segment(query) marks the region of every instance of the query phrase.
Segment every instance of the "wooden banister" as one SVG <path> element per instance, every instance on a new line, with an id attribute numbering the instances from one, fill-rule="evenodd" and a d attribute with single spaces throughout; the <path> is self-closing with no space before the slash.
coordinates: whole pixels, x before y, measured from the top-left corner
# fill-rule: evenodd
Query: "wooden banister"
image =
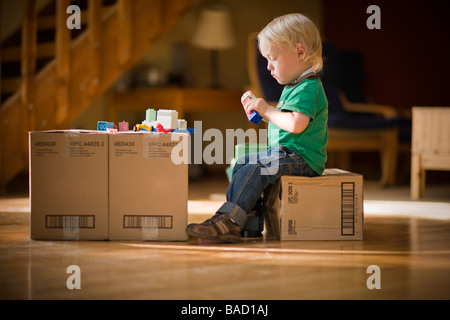
<path id="1" fill-rule="evenodd" d="M 31 131 L 35 129 L 35 105 L 34 100 L 35 98 L 34 85 L 36 69 L 37 43 L 37 13 L 36 0 L 24 1 L 23 8 L 23 14 L 22 39 L 21 62 L 21 70 L 22 82 L 21 86 L 22 112 L 22 119 L 24 123 L 24 127 Z M 24 141 L 23 145 L 26 149 L 28 138 L 25 134 L 23 138 Z"/>
<path id="2" fill-rule="evenodd" d="M 133 48 L 133 36 L 132 21 L 131 17 L 133 8 L 133 1 L 125 0 L 118 0 L 118 28 L 120 31 L 118 35 L 118 52 L 119 62 L 121 66 L 127 63 L 131 57 Z"/>
<path id="3" fill-rule="evenodd" d="M 91 56 L 91 68 L 90 66 L 91 79 L 88 90 L 90 96 L 94 96 L 98 89 L 101 81 L 101 20 L 102 0 L 89 0 L 88 5 L 88 27 L 89 37 Z"/>
<path id="4" fill-rule="evenodd" d="M 3 138 L 2 134 L 3 130 L 3 116 L 1 99 L 2 95 L 2 72 L 1 68 L 2 62 L 1 64 L 2 58 L 2 50 L 0 50 L 0 194 L 2 194 L 6 193 L 4 186 L 1 182 L 3 179 Z M 0 18 L 2 15 L 2 3 L 0 0 Z M 1 33 L 1 22 L 0 24 L 0 35 Z"/>
<path id="5" fill-rule="evenodd" d="M 56 99 L 57 103 L 56 122 L 59 123 L 63 123 L 68 116 L 69 110 L 69 94 L 70 76 L 71 78 L 70 69 L 70 28 L 69 30 L 66 23 L 67 19 L 67 9 L 70 4 L 71 0 L 56 0 L 56 50 L 55 54 L 56 60 L 56 70 L 57 86 Z"/>

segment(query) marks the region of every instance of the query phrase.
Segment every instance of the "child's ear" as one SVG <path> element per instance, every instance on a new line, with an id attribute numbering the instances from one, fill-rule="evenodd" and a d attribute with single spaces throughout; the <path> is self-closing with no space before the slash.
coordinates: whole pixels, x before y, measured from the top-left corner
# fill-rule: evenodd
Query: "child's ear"
<path id="1" fill-rule="evenodd" d="M 303 60 L 305 59 L 306 51 L 306 47 L 302 44 L 298 43 L 300 44 L 297 44 L 295 48 L 297 53 L 297 55 L 299 59 L 299 60 Z"/>

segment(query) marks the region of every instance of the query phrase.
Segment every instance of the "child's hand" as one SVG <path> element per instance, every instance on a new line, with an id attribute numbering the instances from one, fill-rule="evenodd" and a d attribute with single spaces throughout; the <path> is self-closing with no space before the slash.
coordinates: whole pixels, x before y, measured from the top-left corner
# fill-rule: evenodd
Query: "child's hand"
<path id="1" fill-rule="evenodd" d="M 306 127 L 310 121 L 310 117 L 302 113 L 298 112 L 283 112 L 268 104 L 264 99 L 260 98 L 256 98 L 250 90 L 243 94 L 241 101 L 245 111 L 248 118 L 254 110 L 262 117 L 268 121 L 273 123 L 280 128 L 286 131 L 293 133 L 301 133 Z"/>
<path id="2" fill-rule="evenodd" d="M 251 100 L 256 98 L 252 92 L 251 91 L 247 91 L 242 95 L 241 100 L 242 105 L 247 116 L 249 115 L 249 112 L 247 111 L 249 104 Z"/>
<path id="3" fill-rule="evenodd" d="M 263 116 L 268 108 L 270 108 L 270 107 L 264 99 L 260 98 L 256 98 L 251 91 L 247 91 L 244 95 L 247 94 L 251 96 L 252 97 L 251 99 L 247 99 L 243 102 L 243 106 L 247 116 L 248 116 L 254 111 L 258 112 L 259 114 Z"/>

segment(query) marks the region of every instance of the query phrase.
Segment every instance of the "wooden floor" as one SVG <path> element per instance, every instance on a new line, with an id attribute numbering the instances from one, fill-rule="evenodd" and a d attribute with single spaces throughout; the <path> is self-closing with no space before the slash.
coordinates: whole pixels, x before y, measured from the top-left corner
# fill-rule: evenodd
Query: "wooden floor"
<path id="1" fill-rule="evenodd" d="M 245 239 L 241 244 L 200 244 L 194 239 L 180 243 L 144 242 L 114 242 L 110 241 L 90 242 L 32 241 L 29 236 L 29 206 L 27 197 L 0 198 L 0 299 L 185 299 L 189 300 L 218 299 L 276 299 L 450 299 L 450 186 L 427 187 L 427 198 L 415 202 L 409 201 L 409 189 L 405 187 L 379 190 L 366 186 L 365 191 L 365 241 L 315 241 L 281 242 L 271 239 Z M 225 179 L 190 183 L 189 222 L 200 221 L 210 216 L 222 202 L 226 188 Z M 68 290 L 66 283 L 69 276 L 66 272 L 69 265 L 78 265 L 80 269 L 81 290 Z M 380 289 L 369 289 L 366 282 L 372 274 L 366 272 L 370 265 L 378 265 Z"/>

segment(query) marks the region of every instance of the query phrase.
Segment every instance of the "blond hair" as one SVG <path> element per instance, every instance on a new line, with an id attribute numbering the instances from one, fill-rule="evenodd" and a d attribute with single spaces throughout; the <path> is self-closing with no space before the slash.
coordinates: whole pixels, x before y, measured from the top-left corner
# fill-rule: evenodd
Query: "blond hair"
<path id="1" fill-rule="evenodd" d="M 318 29 L 314 23 L 310 19 L 303 15 L 298 13 L 292 13 L 276 18 L 271 22 L 257 35 L 258 43 L 261 43 L 261 40 L 265 40 L 271 45 L 279 47 L 283 47 L 287 46 L 293 48 L 298 44 L 303 44 L 306 49 L 305 62 L 312 65 L 316 72 L 320 72 L 323 68 L 322 49 L 322 44 L 320 34 Z"/>

